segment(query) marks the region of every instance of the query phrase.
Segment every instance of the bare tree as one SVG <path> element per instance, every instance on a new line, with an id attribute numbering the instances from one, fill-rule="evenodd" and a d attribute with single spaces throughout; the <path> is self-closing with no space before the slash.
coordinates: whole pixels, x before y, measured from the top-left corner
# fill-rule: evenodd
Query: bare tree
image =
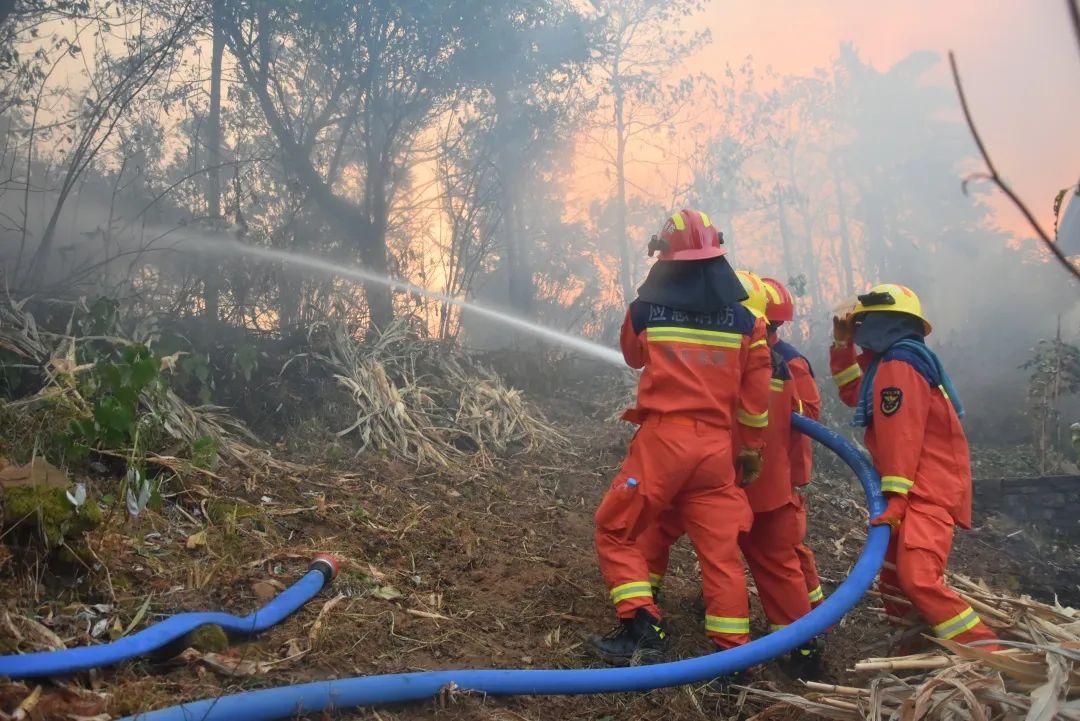
<path id="1" fill-rule="evenodd" d="M 989 180 L 1001 190 L 1021 213 L 1027 222 L 1058 263 L 1069 272 L 1075 280 L 1080 280 L 1080 269 L 1069 260 L 1036 219 L 1028 207 L 1012 188 L 1000 175 L 975 125 L 964 91 L 954 53 L 950 50 L 949 55 L 950 65 L 954 82 L 968 127 L 987 169 L 985 173 L 977 174 L 966 180 L 964 186 L 966 192 L 968 181 L 975 177 Z M 1079 43 L 1080 41 L 1080 11 L 1073 0 L 1066 0 Z"/>
<path id="2" fill-rule="evenodd" d="M 605 150 L 604 159 L 614 171 L 614 234 L 618 249 L 620 287 L 625 301 L 633 297 L 634 271 L 628 228 L 628 167 L 633 162 L 630 154 L 633 143 L 645 140 L 672 122 L 684 111 L 686 102 L 695 90 L 691 79 L 673 79 L 668 76 L 692 51 L 709 42 L 709 32 L 703 29 L 684 31 L 679 19 L 700 11 L 704 3 L 700 0 L 593 0 L 592 5 L 601 13 L 597 41 L 603 59 L 599 71 L 604 93 L 609 102 L 610 122 L 603 124 L 604 129 L 614 134 L 614 150 Z"/>
<path id="3" fill-rule="evenodd" d="M 402 178 L 402 164 L 413 139 L 456 88 L 450 81 L 452 53 L 463 13 L 452 3 L 420 9 L 403 2 L 355 1 L 338 0 L 319 4 L 297 1 L 239 3 L 225 21 L 228 43 L 270 129 L 280 145 L 285 167 L 358 254 L 362 264 L 379 273 L 389 272 L 386 239 L 393 199 Z M 364 285 L 372 323 L 382 327 L 394 317 L 389 289 L 378 283 Z M 346 165 L 360 170 L 358 200 L 335 189 Z"/>
<path id="4" fill-rule="evenodd" d="M 81 103 L 80 112 L 70 120 L 77 125 L 77 137 L 65 160 L 65 169 L 57 191 L 57 196 L 25 278 L 27 288 L 39 288 L 44 280 L 62 212 L 75 186 L 124 119 L 126 111 L 139 96 L 150 87 L 157 75 L 174 56 L 174 52 L 181 39 L 188 36 L 198 18 L 189 5 L 176 14 L 177 19 L 155 35 L 128 40 L 130 54 L 115 62 L 106 57 L 101 58 L 101 66 Z"/>
<path id="5" fill-rule="evenodd" d="M 221 202 L 222 128 L 221 108 L 222 92 L 222 69 L 225 46 L 225 32 L 222 24 L 225 11 L 225 0 L 211 0 L 212 47 L 209 108 L 206 131 L 207 153 L 206 203 L 208 216 L 213 224 L 220 225 L 222 214 Z M 215 321 L 219 318 L 219 304 L 221 280 L 216 264 L 210 261 L 206 268 L 203 293 L 204 311 L 207 318 Z"/>

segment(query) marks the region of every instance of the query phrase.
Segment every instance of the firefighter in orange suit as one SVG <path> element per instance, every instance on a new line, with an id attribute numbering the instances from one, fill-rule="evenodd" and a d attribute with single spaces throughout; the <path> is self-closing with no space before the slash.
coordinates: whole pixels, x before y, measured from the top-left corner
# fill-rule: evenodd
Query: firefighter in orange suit
<path id="1" fill-rule="evenodd" d="M 938 637 L 963 643 L 997 639 L 995 634 L 959 595 L 945 585 L 944 574 L 956 525 L 970 529 L 972 487 L 968 443 L 960 421 L 963 414 L 961 402 L 937 356 L 925 344 L 924 337 L 932 331 L 915 293 L 902 285 L 883 284 L 860 296 L 851 313 L 834 319 L 834 344 L 831 350 L 831 369 L 843 402 L 856 408 L 853 425 L 866 427 L 865 441 L 881 478 L 888 509 L 870 521 L 872 525 L 887 524 L 894 529 L 879 582 L 887 613 L 898 618 L 922 616 Z M 991 643 L 983 648 L 997 650 L 1001 647 Z M 857 356 L 854 344 L 864 351 Z"/>
<path id="2" fill-rule="evenodd" d="M 787 363 L 793 379 L 798 406 L 797 412 L 813 420 L 819 420 L 821 412 L 821 397 L 810 363 L 794 346 L 778 337 L 778 329 L 782 324 L 794 320 L 794 300 L 787 288 L 777 280 L 766 277 L 762 279 L 768 294 L 767 315 L 770 347 Z M 801 540 L 796 547 L 807 588 L 808 598 L 812 608 L 820 605 L 824 598 L 813 552 L 805 542 L 807 520 L 804 499 L 797 491 L 792 495 L 798 509 L 796 522 Z M 813 458 L 810 439 L 801 433 L 793 432 L 790 437 L 791 484 L 797 489 L 807 485 L 810 480 Z"/>
<path id="3" fill-rule="evenodd" d="M 785 627 L 810 611 L 810 604 L 796 546 L 803 540 L 798 528 L 799 505 L 794 502 L 790 459 L 791 413 L 798 408 L 794 381 L 786 363 L 777 353 L 771 353 L 771 368 L 769 414 L 762 471 L 757 479 L 743 485 L 753 513 L 752 528 L 739 536 L 739 546 L 754 578 L 760 600 L 772 630 Z M 676 509 L 664 514 L 659 523 L 640 536 L 639 545 L 648 561 L 651 581 L 659 584 L 666 569 L 670 547 L 682 534 L 682 518 Z M 813 640 L 792 652 L 788 659 L 789 669 L 801 677 L 816 675 L 823 648 L 821 641 Z M 767 290 L 761 278 L 747 271 L 737 271 L 749 297 L 743 303 L 758 319 L 766 318 Z M 717 516 L 711 522 L 725 525 L 726 519 Z"/>
<path id="4" fill-rule="evenodd" d="M 595 513 L 595 539 L 600 567 L 621 624 L 610 634 L 589 641 L 609 661 L 654 660 L 662 655 L 665 633 L 650 581 L 646 559 L 636 544 L 639 536 L 667 511 L 676 509 L 695 547 L 702 570 L 706 632 L 721 649 L 747 642 L 749 627 L 747 588 L 737 543 L 738 534 L 749 529 L 752 516 L 743 491 L 736 483 L 736 464 L 750 480 L 760 472 L 768 415 L 770 360 L 764 320 L 756 318 L 739 303 L 746 294 L 723 254 L 722 239 L 706 214 L 685 209 L 670 217 L 648 248 L 661 254 L 627 313 L 621 336 L 622 351 L 629 366 L 641 369 L 636 405 L 622 417 L 640 425 L 619 471 Z M 733 429 L 740 427 L 740 447 L 734 447 Z"/>

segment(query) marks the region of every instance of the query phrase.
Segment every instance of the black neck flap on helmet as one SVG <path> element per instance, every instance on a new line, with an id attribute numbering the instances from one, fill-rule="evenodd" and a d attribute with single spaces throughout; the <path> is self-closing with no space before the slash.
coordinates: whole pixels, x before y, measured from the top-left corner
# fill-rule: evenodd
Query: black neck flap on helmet
<path id="1" fill-rule="evenodd" d="M 748 295 L 738 277 L 723 255 L 712 259 L 689 261 L 657 261 L 652 267 L 645 281 L 638 289 L 638 300 L 689 312 L 708 313 L 721 310 L 746 299 Z"/>
<path id="2" fill-rule="evenodd" d="M 909 313 L 890 311 L 876 311 L 872 310 L 856 315 L 853 341 L 861 347 L 878 355 L 882 354 L 898 341 L 904 339 L 923 340 L 925 335 L 925 326 L 921 319 Z"/>

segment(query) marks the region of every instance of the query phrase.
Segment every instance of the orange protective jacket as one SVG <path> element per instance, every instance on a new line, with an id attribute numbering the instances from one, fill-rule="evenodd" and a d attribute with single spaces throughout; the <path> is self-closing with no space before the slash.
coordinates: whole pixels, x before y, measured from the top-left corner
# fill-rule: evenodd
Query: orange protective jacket
<path id="1" fill-rule="evenodd" d="M 693 313 L 636 300 L 629 307 L 622 329 L 620 343 L 625 360 L 633 368 L 645 368 L 639 380 L 636 406 L 624 413 L 623 419 L 639 424 L 650 414 L 682 416 L 730 430 L 738 429 L 744 447 L 759 449 L 765 444 L 765 431 L 769 423 L 769 378 L 771 371 L 771 352 L 767 344 L 765 323 L 739 304 L 711 313 Z"/>
<path id="2" fill-rule="evenodd" d="M 821 396 L 809 361 L 790 343 L 777 339 L 772 347 L 787 363 L 793 380 L 796 400 L 796 412 L 813 420 L 819 420 L 821 415 Z M 809 484 L 812 467 L 813 457 L 810 437 L 793 431 L 790 435 L 790 464 L 792 485 L 798 487 Z"/>
<path id="3" fill-rule="evenodd" d="M 972 486 L 968 442 L 954 407 L 941 388 L 930 385 L 930 381 L 912 364 L 903 359 L 891 358 L 887 352 L 878 366 L 874 379 L 872 421 L 866 430 L 865 441 L 882 479 L 882 491 L 908 495 L 912 507 L 935 506 L 945 510 L 955 523 L 965 529 L 971 527 L 971 504 Z M 830 365 L 842 399 L 848 406 L 856 406 L 859 397 L 863 370 L 873 357 L 867 353 L 857 355 L 853 344 L 833 346 L 830 353 Z"/>
<path id="4" fill-rule="evenodd" d="M 773 352 L 770 386 L 769 422 L 765 433 L 766 443 L 764 451 L 762 470 L 757 480 L 745 488 L 751 507 L 755 514 L 771 511 L 781 507 L 792 501 L 790 446 L 792 432 L 791 423 L 791 412 L 797 410 L 795 385 L 787 364 L 778 353 Z"/>

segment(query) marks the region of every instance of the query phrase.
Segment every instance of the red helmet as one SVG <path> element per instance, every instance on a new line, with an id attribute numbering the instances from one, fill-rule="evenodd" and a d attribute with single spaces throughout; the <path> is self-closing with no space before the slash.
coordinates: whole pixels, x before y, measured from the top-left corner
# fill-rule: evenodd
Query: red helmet
<path id="1" fill-rule="evenodd" d="M 784 285 L 773 278 L 763 277 L 762 280 L 765 285 L 767 293 L 767 305 L 766 314 L 767 320 L 771 323 L 777 322 L 792 321 L 794 317 L 794 304 L 792 295 Z"/>
<path id="2" fill-rule="evenodd" d="M 717 230 L 706 213 L 688 209 L 683 209 L 666 220 L 659 234 L 653 236 L 648 247 L 650 257 L 656 251 L 660 252 L 659 260 L 703 260 L 723 255 L 727 252 L 722 246 L 723 241 L 722 236 Z"/>

